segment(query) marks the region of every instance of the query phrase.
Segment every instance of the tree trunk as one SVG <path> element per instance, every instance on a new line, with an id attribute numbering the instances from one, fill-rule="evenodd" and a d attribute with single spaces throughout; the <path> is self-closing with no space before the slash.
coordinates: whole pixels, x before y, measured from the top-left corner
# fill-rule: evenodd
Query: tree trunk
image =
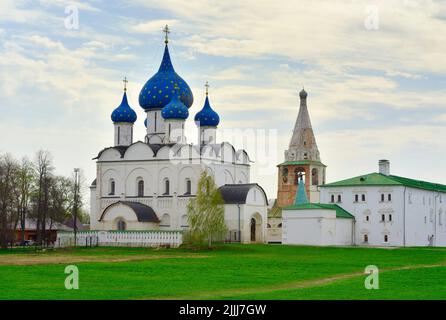
<path id="1" fill-rule="evenodd" d="M 26 217 L 25 209 L 22 209 L 23 212 L 22 213 L 20 221 L 21 229 L 21 237 L 20 242 L 21 240 L 21 245 L 24 245 L 25 243 L 25 239 Z"/>

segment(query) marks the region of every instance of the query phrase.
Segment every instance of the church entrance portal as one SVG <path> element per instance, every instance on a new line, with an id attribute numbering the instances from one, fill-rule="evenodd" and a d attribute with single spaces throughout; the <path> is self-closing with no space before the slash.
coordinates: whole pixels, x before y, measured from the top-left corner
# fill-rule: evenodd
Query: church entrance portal
<path id="1" fill-rule="evenodd" d="M 251 237 L 250 235 L 251 241 L 251 242 L 255 242 L 256 240 L 256 222 L 254 218 L 252 218 L 251 221 L 251 227 L 250 231 Z"/>

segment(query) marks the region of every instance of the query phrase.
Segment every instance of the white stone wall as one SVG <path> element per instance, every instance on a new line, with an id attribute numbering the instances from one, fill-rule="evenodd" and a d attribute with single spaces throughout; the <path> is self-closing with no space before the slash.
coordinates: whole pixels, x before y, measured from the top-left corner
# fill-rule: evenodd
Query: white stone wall
<path id="1" fill-rule="evenodd" d="M 185 143 L 186 139 L 184 133 L 184 125 L 185 121 L 181 120 L 169 119 L 170 120 L 165 120 L 166 134 L 166 143 Z"/>
<path id="2" fill-rule="evenodd" d="M 400 186 L 365 186 L 361 187 L 321 187 L 321 203 L 331 203 L 331 195 L 335 195 L 335 202 L 356 217 L 355 235 L 355 244 L 360 245 L 383 246 L 425 246 L 429 245 L 428 237 L 434 235 L 433 245 L 440 246 L 446 246 L 446 231 L 444 213 L 446 209 L 446 194 L 437 192 Z M 355 201 L 355 194 L 359 194 L 359 202 Z M 385 201 L 381 201 L 381 194 L 385 194 Z M 341 202 L 337 202 L 337 196 L 341 194 Z M 368 242 L 364 242 L 364 235 L 368 235 Z M 384 242 L 386 234 L 389 242 Z M 443 223 L 439 219 L 442 213 Z M 387 200 L 391 193 L 391 201 Z M 362 201 L 363 193 L 366 200 Z M 381 219 L 384 214 L 384 221 Z"/>
<path id="3" fill-rule="evenodd" d="M 282 241 L 282 222 L 283 222 L 281 217 L 270 217 L 269 216 L 268 221 L 269 226 L 267 226 L 267 241 L 271 243 L 281 243 Z"/>
<path id="4" fill-rule="evenodd" d="M 309 209 L 305 210 L 282 210 L 283 221 L 282 228 L 282 244 L 307 245 L 327 246 L 336 245 L 353 245 L 353 219 L 336 218 L 336 214 L 335 210 L 321 209 Z"/>
<path id="5" fill-rule="evenodd" d="M 165 131 L 165 122 L 161 114 L 161 109 L 157 110 L 153 110 L 147 111 L 147 134 L 157 134 L 164 135 Z"/>
<path id="6" fill-rule="evenodd" d="M 112 246 L 135 247 L 158 247 L 162 246 L 177 247 L 181 245 L 182 241 L 182 231 L 87 231 L 77 232 L 76 243 L 74 240 L 74 232 L 58 232 L 55 244 L 56 247 L 67 247 L 76 245 L 77 246 Z"/>
<path id="7" fill-rule="evenodd" d="M 127 146 L 133 143 L 133 124 L 129 123 L 115 123 L 114 126 L 115 127 L 114 132 L 114 140 L 115 146 Z"/>
<path id="8" fill-rule="evenodd" d="M 215 127 L 211 127 L 205 126 L 199 128 L 199 139 L 198 143 L 201 144 L 212 144 L 216 143 L 216 137 L 217 131 Z"/>

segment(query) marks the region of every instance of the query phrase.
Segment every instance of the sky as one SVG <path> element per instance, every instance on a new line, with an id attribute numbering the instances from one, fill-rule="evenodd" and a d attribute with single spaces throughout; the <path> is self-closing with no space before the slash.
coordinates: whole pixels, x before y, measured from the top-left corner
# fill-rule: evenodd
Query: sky
<path id="1" fill-rule="evenodd" d="M 206 80 L 210 83 L 209 95 L 212 107 L 220 114 L 219 140 L 226 139 L 235 144 L 236 149 L 246 148 L 252 158 L 251 181 L 260 183 L 270 198 L 276 198 L 278 164 L 282 162 L 299 108 L 299 92 L 303 86 L 308 93 L 308 106 L 322 161 L 327 166 L 327 182 L 378 171 L 378 159 L 390 159 L 392 174 L 446 184 L 446 1 L 402 0 L 365 1 L 309 0 L 284 1 L 146 0 L 95 0 L 75 1 L 53 0 L 0 0 L 0 152 L 8 152 L 17 157 L 28 156 L 32 158 L 38 149 L 47 149 L 52 153 L 58 174 L 70 175 L 75 167 L 83 168 L 87 186 L 94 179 L 96 167 L 93 159 L 100 150 L 113 144 L 113 127 L 110 114 L 122 101 L 122 78 L 127 77 L 129 102 L 138 115 L 134 134 L 135 140 L 144 140 L 144 111 L 138 104 L 138 95 L 143 85 L 158 69 L 164 48 L 162 28 L 170 25 L 169 46 L 174 68 L 190 85 L 195 98 L 186 127 L 189 142 L 197 142 L 193 117 L 203 106 Z"/>

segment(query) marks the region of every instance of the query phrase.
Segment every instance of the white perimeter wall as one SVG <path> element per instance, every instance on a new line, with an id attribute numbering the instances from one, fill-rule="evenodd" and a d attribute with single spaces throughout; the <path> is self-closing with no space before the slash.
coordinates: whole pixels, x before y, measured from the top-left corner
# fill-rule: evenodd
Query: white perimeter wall
<path id="1" fill-rule="evenodd" d="M 335 210 L 319 209 L 310 209 L 306 210 L 282 210 L 283 219 L 282 230 L 282 244 L 307 245 L 327 246 L 334 245 L 352 245 L 352 237 L 353 219 L 346 219 L 336 218 L 336 214 Z"/>

